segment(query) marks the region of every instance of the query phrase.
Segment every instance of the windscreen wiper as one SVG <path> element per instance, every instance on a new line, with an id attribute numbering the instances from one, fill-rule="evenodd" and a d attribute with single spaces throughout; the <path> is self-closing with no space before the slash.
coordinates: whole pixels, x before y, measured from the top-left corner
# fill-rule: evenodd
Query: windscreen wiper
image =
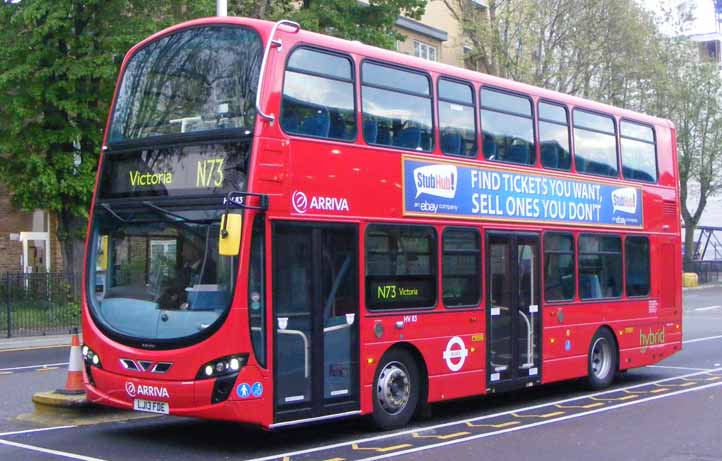
<path id="1" fill-rule="evenodd" d="M 202 224 L 206 224 L 212 222 L 217 221 L 217 219 L 203 219 L 199 220 L 187 218 L 179 214 L 177 214 L 171 211 L 154 204 L 148 201 L 142 201 L 142 205 L 168 217 L 174 218 L 176 222 L 185 223 Z"/>
<path id="2" fill-rule="evenodd" d="M 108 203 L 100 203 L 99 205 L 110 214 L 118 220 L 124 223 L 128 223 L 130 221 L 126 219 L 117 214 Z"/>

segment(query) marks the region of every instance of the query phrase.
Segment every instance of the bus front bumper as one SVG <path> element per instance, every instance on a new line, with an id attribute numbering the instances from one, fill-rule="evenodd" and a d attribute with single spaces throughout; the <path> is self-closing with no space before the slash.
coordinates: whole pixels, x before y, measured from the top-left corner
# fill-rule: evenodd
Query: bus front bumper
<path id="1" fill-rule="evenodd" d="M 224 400 L 212 403 L 216 385 L 216 379 L 210 379 L 186 381 L 168 381 L 131 377 L 114 373 L 94 367 L 90 371 L 92 379 L 85 372 L 85 383 L 87 399 L 92 403 L 121 409 L 154 413 L 251 423 L 267 427 L 271 422 L 271 415 L 262 385 L 254 389 L 255 393 L 250 391 L 253 384 L 241 382 L 240 378 L 232 378 L 230 384 L 231 388 Z"/>

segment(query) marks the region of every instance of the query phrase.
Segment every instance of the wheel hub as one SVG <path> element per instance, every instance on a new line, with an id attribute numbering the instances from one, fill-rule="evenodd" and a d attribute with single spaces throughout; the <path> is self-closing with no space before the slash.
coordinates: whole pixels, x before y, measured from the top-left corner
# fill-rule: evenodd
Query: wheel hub
<path id="1" fill-rule="evenodd" d="M 591 366 L 592 372 L 597 379 L 604 379 L 610 371 L 612 358 L 610 345 L 606 339 L 602 338 L 598 338 L 593 344 L 591 356 Z"/>
<path id="2" fill-rule="evenodd" d="M 377 386 L 377 399 L 386 412 L 393 414 L 397 414 L 403 410 L 409 400 L 411 385 L 408 372 L 402 363 L 393 362 L 386 365 L 379 375 Z"/>

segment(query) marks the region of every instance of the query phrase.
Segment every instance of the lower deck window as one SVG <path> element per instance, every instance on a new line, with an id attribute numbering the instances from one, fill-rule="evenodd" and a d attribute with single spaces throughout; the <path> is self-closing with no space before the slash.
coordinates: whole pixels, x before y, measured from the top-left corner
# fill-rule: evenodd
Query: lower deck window
<path id="1" fill-rule="evenodd" d="M 436 301 L 436 236 L 434 228 L 427 226 L 370 225 L 366 233 L 366 302 L 368 307 L 374 309 L 415 308 L 432 307 Z"/>
<path id="2" fill-rule="evenodd" d="M 622 267 L 621 240 L 619 236 L 583 235 L 579 237 L 579 291 L 581 299 L 595 299 L 619 297 L 622 292 Z"/>

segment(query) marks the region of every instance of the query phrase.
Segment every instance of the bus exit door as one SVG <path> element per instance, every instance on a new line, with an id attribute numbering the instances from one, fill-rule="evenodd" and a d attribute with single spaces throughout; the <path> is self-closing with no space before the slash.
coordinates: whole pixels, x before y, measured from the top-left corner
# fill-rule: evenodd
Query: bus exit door
<path id="1" fill-rule="evenodd" d="M 540 278 L 539 238 L 537 234 L 501 232 L 486 232 L 487 294 L 487 388 L 491 391 L 527 385 L 541 381 L 540 354 L 541 349 Z"/>
<path id="2" fill-rule="evenodd" d="M 273 288 L 275 423 L 327 417 L 359 410 L 358 309 L 358 246 L 357 227 L 353 225 L 278 222 L 273 225 Z"/>

